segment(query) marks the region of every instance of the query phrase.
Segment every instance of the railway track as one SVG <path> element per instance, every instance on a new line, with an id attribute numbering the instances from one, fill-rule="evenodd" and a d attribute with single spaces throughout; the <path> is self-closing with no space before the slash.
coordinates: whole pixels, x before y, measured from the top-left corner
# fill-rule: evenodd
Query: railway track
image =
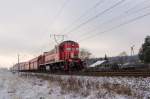
<path id="1" fill-rule="evenodd" d="M 125 71 L 120 71 L 122 72 L 119 71 L 115 72 L 117 71 L 113 71 L 109 72 L 88 72 L 90 73 L 86 72 L 85 71 L 85 75 L 92 76 L 129 76 L 140 77 L 138 76 L 146 77 L 150 77 L 150 71 L 148 72 L 149 71 L 146 72 L 142 72 L 144 71 L 140 72 L 135 72 L 137 71 L 134 72 L 130 71 L 132 72 L 128 71 L 129 72 Z"/>
<path id="2" fill-rule="evenodd" d="M 150 71 L 107 71 L 109 72 L 103 71 L 87 71 L 85 72 L 70 72 L 66 73 L 60 72 L 54 73 L 46 72 L 48 73 L 35 72 L 37 73 L 33 72 L 21 72 L 21 74 L 30 75 L 44 76 L 43 75 L 45 76 L 54 75 L 61 75 L 76 76 L 92 76 L 99 77 L 104 76 L 109 77 L 116 76 L 131 77 L 150 77 Z"/>

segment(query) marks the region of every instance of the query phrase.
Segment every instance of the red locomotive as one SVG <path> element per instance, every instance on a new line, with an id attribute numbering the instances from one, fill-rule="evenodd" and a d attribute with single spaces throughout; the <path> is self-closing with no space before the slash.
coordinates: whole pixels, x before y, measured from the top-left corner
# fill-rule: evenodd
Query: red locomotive
<path id="1" fill-rule="evenodd" d="M 13 66 L 13 70 L 26 71 L 54 71 L 58 70 L 65 71 L 69 71 L 82 70 L 84 67 L 83 62 L 79 57 L 79 44 L 77 42 L 71 41 L 65 41 L 61 43 L 52 50 L 48 52 L 45 52 L 41 55 L 35 58 L 30 60 L 30 61 L 17 64 Z"/>

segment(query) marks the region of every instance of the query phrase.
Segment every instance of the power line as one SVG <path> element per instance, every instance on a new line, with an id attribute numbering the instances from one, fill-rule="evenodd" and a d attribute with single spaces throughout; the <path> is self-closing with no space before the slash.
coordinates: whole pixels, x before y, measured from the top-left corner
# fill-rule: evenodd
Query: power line
<path id="1" fill-rule="evenodd" d="M 142 10 L 146 9 L 150 7 L 150 5 L 149 5 L 147 6 L 146 6 L 133 12 L 132 13 L 138 12 Z M 125 13 L 130 13 L 128 9 Z M 130 8 L 130 10 L 131 10 L 131 9 Z"/>
<path id="2" fill-rule="evenodd" d="M 19 54 L 17 55 L 18 61 L 18 70 L 20 70 L 20 55 Z"/>
<path id="3" fill-rule="evenodd" d="M 86 16 L 88 13 L 97 7 L 104 2 L 104 0 L 103 1 L 102 3 L 102 0 L 98 0 L 100 1 L 95 4 L 93 4 L 95 5 L 85 11 L 84 13 L 71 23 L 68 27 L 63 30 L 63 32 L 67 31 L 65 30 L 69 28 L 76 23 L 82 19 L 82 17 Z"/>
<path id="4" fill-rule="evenodd" d="M 145 2 L 150 0 L 147 0 L 140 2 L 136 4 L 136 5 L 129 9 L 131 10 L 135 8 L 143 3 L 145 3 Z M 131 11 L 126 11 L 126 13 L 129 13 Z"/>
<path id="5" fill-rule="evenodd" d="M 80 24 L 74 28 L 69 31 L 68 33 L 71 33 L 76 30 L 80 28 L 84 25 L 94 20 L 100 16 L 104 14 L 110 10 L 116 7 L 125 1 L 126 0 L 122 0 L 116 3 L 110 7 L 101 12 L 97 14 L 91 18 L 90 18 L 86 21 Z"/>
<path id="6" fill-rule="evenodd" d="M 59 18 L 64 9 L 69 2 L 71 0 L 65 0 L 60 9 L 54 18 L 54 21 L 52 22 L 52 26 L 56 23 L 57 19 L 58 18 Z"/>
<path id="7" fill-rule="evenodd" d="M 133 12 L 132 13 L 131 15 L 129 12 L 130 9 L 129 9 L 122 14 L 116 17 L 114 17 L 108 21 L 105 22 L 100 25 L 103 25 L 109 23 L 110 23 L 117 20 L 122 17 L 123 18 L 127 16 L 129 16 L 136 13 L 146 9 L 149 8 L 150 8 L 150 5 L 149 5 L 145 7 L 144 7 Z M 85 36 L 83 35 L 88 34 L 92 32 L 97 30 L 97 28 L 93 29 L 92 30 L 82 34 L 81 36 L 80 34 L 80 37 Z M 128 15 L 124 16 L 124 13 Z"/>
<path id="8" fill-rule="evenodd" d="M 64 9 L 69 2 L 70 0 L 65 0 L 61 7 L 60 7 L 60 9 L 54 18 L 53 21 L 51 22 L 51 24 L 50 23 L 51 27 L 54 25 L 58 17 L 59 18 Z M 52 44 L 51 42 L 50 44 Z M 45 46 L 44 48 L 46 48 Z M 53 29 L 51 28 L 51 29 Z M 49 25 L 49 24 L 48 24 Z"/>
<path id="9" fill-rule="evenodd" d="M 81 40 L 80 41 L 80 42 L 86 40 L 86 39 L 90 39 L 94 37 L 100 34 L 103 34 L 111 31 L 125 25 L 131 23 L 140 19 L 149 15 L 150 15 L 150 11 L 149 13 L 147 13 L 143 15 L 136 17 L 135 18 L 122 23 L 109 29 L 99 33 L 97 33 L 94 35 L 93 36 L 93 37 L 91 36 L 85 38 Z"/>

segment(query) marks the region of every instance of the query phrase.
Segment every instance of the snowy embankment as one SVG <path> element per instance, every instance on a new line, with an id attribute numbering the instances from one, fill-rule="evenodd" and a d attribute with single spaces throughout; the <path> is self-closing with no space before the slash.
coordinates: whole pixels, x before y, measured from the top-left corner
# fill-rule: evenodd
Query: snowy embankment
<path id="1" fill-rule="evenodd" d="M 21 77 L 16 74 L 13 74 L 7 71 L 0 71 L 0 99 L 104 99 L 149 99 L 150 97 L 150 78 L 131 78 L 123 77 L 125 78 L 119 77 L 90 77 L 68 76 L 52 75 L 48 78 L 38 78 L 34 76 L 30 76 L 26 77 L 23 76 Z"/>
<path id="2" fill-rule="evenodd" d="M 38 79 L 34 77 L 30 78 L 18 77 L 16 73 L 14 76 L 11 72 L 7 71 L 0 71 L 0 99 L 55 99 L 56 96 L 58 99 L 62 99 L 58 94 L 57 96 L 57 91 L 55 91 L 55 94 L 51 95 L 51 93 L 52 89 L 56 89 L 55 86 L 50 86 L 47 81 L 44 81 L 40 79 Z"/>

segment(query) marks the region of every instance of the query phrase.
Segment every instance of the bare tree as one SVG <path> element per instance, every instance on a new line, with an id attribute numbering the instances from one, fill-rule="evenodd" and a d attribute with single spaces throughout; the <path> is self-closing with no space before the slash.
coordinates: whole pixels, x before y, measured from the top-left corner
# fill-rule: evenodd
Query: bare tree
<path id="1" fill-rule="evenodd" d="M 87 49 L 84 48 L 81 48 L 80 51 L 79 55 L 80 53 L 80 57 L 82 60 L 89 59 L 92 54 L 91 55 L 91 51 L 90 53 Z"/>
<path id="2" fill-rule="evenodd" d="M 128 56 L 126 52 L 124 51 L 120 53 L 119 56 L 119 62 L 120 64 L 124 64 L 127 60 L 127 56 Z"/>

